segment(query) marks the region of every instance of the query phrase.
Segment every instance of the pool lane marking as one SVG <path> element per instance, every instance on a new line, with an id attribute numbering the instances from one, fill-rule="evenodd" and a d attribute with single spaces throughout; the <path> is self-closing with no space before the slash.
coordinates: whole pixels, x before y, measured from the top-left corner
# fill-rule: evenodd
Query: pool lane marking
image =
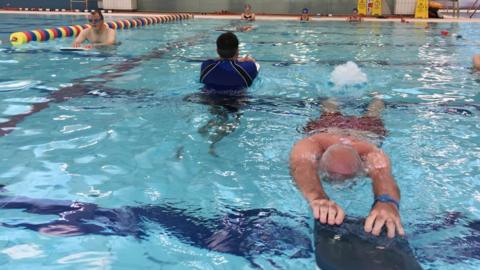
<path id="1" fill-rule="evenodd" d="M 83 96 L 87 94 L 92 90 L 91 86 L 95 86 L 97 88 L 116 78 L 123 76 L 124 73 L 138 66 L 143 62 L 153 59 L 159 59 L 172 50 L 191 46 L 203 38 L 207 37 L 210 31 L 207 31 L 186 39 L 176 41 L 172 43 L 167 43 L 167 47 L 161 49 L 156 47 L 147 54 L 140 56 L 131 58 L 124 62 L 117 64 L 106 65 L 117 70 L 113 72 L 110 71 L 73 80 L 73 85 L 59 89 L 48 96 L 49 101 L 38 103 L 34 103 L 31 110 L 28 112 L 15 115 L 10 117 L 8 121 L 0 123 L 0 137 L 5 136 L 14 131 L 16 126 L 27 117 L 48 108 L 51 102 L 57 103 L 69 100 L 70 99 Z M 101 82 L 88 82 L 87 80 L 93 79 L 98 77 L 105 80 Z"/>

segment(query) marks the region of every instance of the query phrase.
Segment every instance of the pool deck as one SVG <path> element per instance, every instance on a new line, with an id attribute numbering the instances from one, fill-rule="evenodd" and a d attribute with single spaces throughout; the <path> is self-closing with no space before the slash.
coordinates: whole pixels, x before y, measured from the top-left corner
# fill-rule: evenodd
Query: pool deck
<path id="1" fill-rule="evenodd" d="M 454 18 L 446 15 L 444 19 L 415 19 L 407 16 L 403 17 L 409 22 L 419 22 L 442 23 L 480 23 L 480 18 Z M 79 16 L 89 14 L 84 12 L 73 12 L 67 11 L 63 12 L 49 11 L 20 11 L 4 10 L 0 9 L 0 14 L 24 14 L 47 15 L 75 15 Z M 133 12 L 116 12 L 112 13 L 103 13 L 107 17 L 122 17 L 133 16 L 140 17 L 155 16 L 171 14 L 172 13 Z M 299 20 L 299 16 L 293 15 L 257 15 L 256 19 L 260 21 L 285 20 L 292 21 Z M 220 15 L 210 14 L 205 15 L 201 14 L 194 14 L 195 18 L 200 19 L 237 19 L 241 16 L 237 14 Z M 402 17 L 398 16 L 394 16 L 387 18 L 364 17 L 362 21 L 375 22 L 400 22 Z M 311 21 L 346 21 L 347 17 L 345 16 L 311 16 Z"/>

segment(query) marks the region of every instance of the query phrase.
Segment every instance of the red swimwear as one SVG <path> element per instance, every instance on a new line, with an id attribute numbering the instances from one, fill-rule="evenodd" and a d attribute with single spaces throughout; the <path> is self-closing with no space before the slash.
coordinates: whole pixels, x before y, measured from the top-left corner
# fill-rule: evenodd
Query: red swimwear
<path id="1" fill-rule="evenodd" d="M 364 116 L 359 117 L 357 116 L 345 116 L 338 112 L 332 113 L 323 113 L 319 119 L 310 121 L 304 129 L 304 131 L 308 133 L 313 131 L 331 128 L 348 129 L 358 130 L 363 131 L 368 131 L 376 134 L 382 137 L 386 136 L 387 132 L 384 126 L 383 122 L 380 117 Z"/>

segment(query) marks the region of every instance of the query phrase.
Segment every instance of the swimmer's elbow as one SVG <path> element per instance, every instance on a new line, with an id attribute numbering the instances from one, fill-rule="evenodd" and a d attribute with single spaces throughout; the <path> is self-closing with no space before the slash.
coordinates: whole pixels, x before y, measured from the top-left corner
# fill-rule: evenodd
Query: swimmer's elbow
<path id="1" fill-rule="evenodd" d="M 319 148 L 304 139 L 295 144 L 291 152 L 290 157 L 290 167 L 298 167 L 307 164 L 312 165 L 310 164 L 316 165 L 318 158 L 322 153 Z"/>
<path id="2" fill-rule="evenodd" d="M 480 71 L 480 54 L 476 55 L 474 55 L 473 58 L 473 66 L 475 70 Z"/>

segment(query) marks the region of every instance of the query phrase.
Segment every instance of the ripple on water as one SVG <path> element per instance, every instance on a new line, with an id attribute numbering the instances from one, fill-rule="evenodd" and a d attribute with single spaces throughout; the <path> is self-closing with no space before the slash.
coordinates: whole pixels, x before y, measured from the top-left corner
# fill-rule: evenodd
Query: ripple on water
<path id="1" fill-rule="evenodd" d="M 70 125 L 64 126 L 60 132 L 66 134 L 80 131 L 89 129 L 92 127 L 89 125 L 77 124 L 75 125 Z"/>
<path id="2" fill-rule="evenodd" d="M 34 244 L 21 244 L 23 245 L 18 245 L 3 249 L 0 252 L 5 254 L 9 256 L 12 259 L 16 260 L 30 258 L 42 256 L 44 255 L 44 253 L 38 245 Z"/>
<path id="3" fill-rule="evenodd" d="M 16 60 L 0 60 L 0 64 L 15 64 L 20 63 Z"/>
<path id="4" fill-rule="evenodd" d="M 74 253 L 64 257 L 57 260 L 57 263 L 62 264 L 66 264 L 78 266 L 79 265 L 86 265 L 94 267 L 98 267 L 100 269 L 108 269 L 111 262 L 111 254 L 107 252 L 97 252 L 91 251 L 89 252 L 84 252 Z"/>
<path id="5" fill-rule="evenodd" d="M 28 105 L 10 105 L 1 113 L 4 115 L 16 115 L 28 113 L 32 110 L 32 106 Z"/>
<path id="6" fill-rule="evenodd" d="M 21 90 L 28 89 L 37 85 L 41 83 L 41 81 L 27 80 L 14 80 L 12 81 L 4 81 L 0 82 L 0 92 L 3 92 Z"/>
<path id="7" fill-rule="evenodd" d="M 23 103 L 39 103 L 48 102 L 49 100 L 49 99 L 42 97 L 29 97 L 27 98 L 13 98 L 5 99 L 4 101 L 10 102 Z"/>
<path id="8" fill-rule="evenodd" d="M 105 165 L 100 168 L 105 172 L 114 175 L 126 174 L 127 172 L 122 168 L 118 166 L 114 165 Z"/>

